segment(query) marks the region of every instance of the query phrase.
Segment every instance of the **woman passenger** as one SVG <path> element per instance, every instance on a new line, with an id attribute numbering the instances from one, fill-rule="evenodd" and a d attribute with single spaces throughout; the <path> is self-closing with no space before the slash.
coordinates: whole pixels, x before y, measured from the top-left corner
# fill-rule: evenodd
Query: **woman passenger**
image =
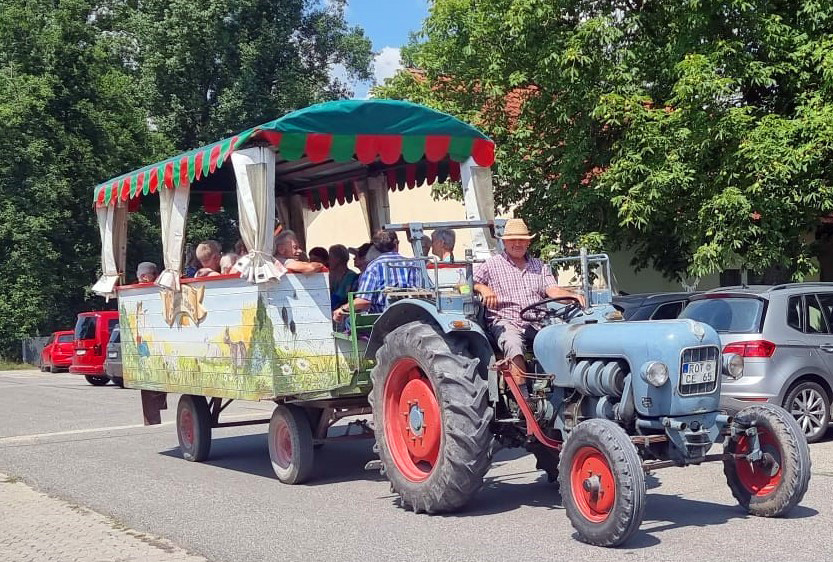
<path id="1" fill-rule="evenodd" d="M 358 280 L 358 274 L 347 267 L 349 256 L 348 250 L 344 245 L 339 244 L 329 247 L 329 257 L 328 264 L 332 311 L 347 303 L 347 296 L 348 292 L 355 291 Z"/>

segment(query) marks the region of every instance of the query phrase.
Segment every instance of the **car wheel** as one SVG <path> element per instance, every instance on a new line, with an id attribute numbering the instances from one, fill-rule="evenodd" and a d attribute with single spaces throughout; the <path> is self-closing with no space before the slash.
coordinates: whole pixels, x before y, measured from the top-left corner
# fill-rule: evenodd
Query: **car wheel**
<path id="1" fill-rule="evenodd" d="M 788 394 L 783 407 L 792 415 L 804 433 L 808 442 L 813 443 L 823 438 L 827 430 L 830 419 L 830 401 L 826 391 L 818 383 L 807 381 L 795 386 Z"/>

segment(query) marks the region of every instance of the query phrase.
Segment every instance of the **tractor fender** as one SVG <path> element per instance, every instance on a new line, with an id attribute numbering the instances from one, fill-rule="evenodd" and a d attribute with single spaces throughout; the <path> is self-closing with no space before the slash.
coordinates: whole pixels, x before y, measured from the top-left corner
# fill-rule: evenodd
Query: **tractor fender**
<path id="1" fill-rule="evenodd" d="M 377 351 L 382 345 L 387 334 L 400 326 L 413 321 L 422 321 L 435 326 L 445 334 L 454 334 L 466 339 L 471 353 L 479 359 L 478 371 L 485 379 L 489 378 L 489 366 L 494 363 L 494 352 L 482 327 L 474 321 L 466 318 L 459 314 L 451 314 L 439 312 L 433 304 L 417 299 L 402 299 L 390 305 L 376 321 L 373 326 L 365 354 L 365 358 L 374 358 Z M 468 327 L 460 329 L 452 327 L 452 321 L 468 320 Z"/>

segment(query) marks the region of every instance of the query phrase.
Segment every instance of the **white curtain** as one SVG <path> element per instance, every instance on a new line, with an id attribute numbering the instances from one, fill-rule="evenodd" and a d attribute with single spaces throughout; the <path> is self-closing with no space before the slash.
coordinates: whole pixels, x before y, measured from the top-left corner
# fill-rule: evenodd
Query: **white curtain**
<path id="1" fill-rule="evenodd" d="M 249 254 L 240 257 L 235 267 L 249 282 L 260 283 L 275 279 L 280 279 L 286 272 L 285 267 L 273 259 L 275 219 L 275 154 L 269 147 L 256 147 L 233 152 L 231 158 L 237 183 L 237 194 L 240 234 Z"/>
<path id="2" fill-rule="evenodd" d="M 185 227 L 190 191 L 190 186 L 181 184 L 180 186 L 169 189 L 162 185 L 158 191 L 160 198 L 160 208 L 163 250 L 164 269 L 157 279 L 156 284 L 164 288 L 171 289 L 176 291 L 180 290 L 180 279 L 183 263 L 183 249 L 185 238 Z"/>
<path id="3" fill-rule="evenodd" d="M 102 275 L 92 288 L 94 292 L 108 298 L 115 296 L 115 287 L 124 273 L 126 258 L 127 209 L 126 203 L 119 200 L 113 204 L 97 208 L 96 212 L 98 218 L 101 241 L 101 253 Z"/>

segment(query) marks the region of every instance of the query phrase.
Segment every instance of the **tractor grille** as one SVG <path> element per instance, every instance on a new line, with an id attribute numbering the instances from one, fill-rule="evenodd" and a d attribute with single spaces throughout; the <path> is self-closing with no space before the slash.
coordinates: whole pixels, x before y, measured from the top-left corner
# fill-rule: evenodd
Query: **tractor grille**
<path id="1" fill-rule="evenodd" d="M 717 380 L 720 375 L 719 366 L 717 361 L 719 354 L 718 348 L 713 346 L 690 348 L 684 350 L 681 357 L 680 370 L 681 374 L 679 384 L 679 393 L 686 396 L 710 393 L 714 391 L 717 385 Z M 714 366 L 714 380 L 707 382 L 696 384 L 683 384 L 684 378 L 682 375 L 683 366 L 687 363 L 693 362 L 711 362 Z"/>

